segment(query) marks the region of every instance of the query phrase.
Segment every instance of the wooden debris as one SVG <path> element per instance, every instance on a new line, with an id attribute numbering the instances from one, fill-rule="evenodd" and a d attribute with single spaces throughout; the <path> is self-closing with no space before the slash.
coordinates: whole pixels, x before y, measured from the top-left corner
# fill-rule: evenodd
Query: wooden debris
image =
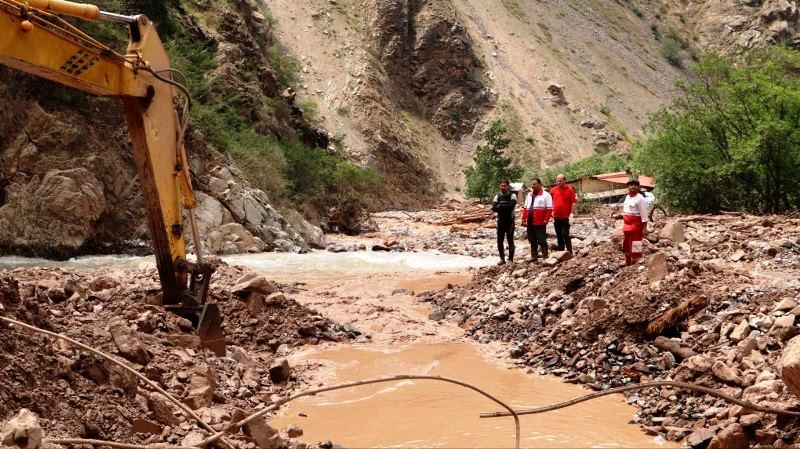
<path id="1" fill-rule="evenodd" d="M 708 306 L 708 299 L 702 296 L 695 296 L 675 307 L 667 310 L 651 321 L 648 325 L 646 331 L 647 335 L 653 337 L 661 334 L 666 330 L 675 328 L 689 318 Z"/>

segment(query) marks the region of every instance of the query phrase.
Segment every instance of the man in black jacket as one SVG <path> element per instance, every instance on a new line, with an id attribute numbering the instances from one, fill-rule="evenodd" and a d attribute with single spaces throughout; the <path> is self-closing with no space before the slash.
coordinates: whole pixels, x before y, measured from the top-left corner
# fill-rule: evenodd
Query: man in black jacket
<path id="1" fill-rule="evenodd" d="M 514 218 L 517 199 L 515 194 L 510 191 L 510 185 L 507 179 L 500 180 L 500 188 L 501 192 L 494 197 L 492 205 L 492 211 L 497 213 L 497 243 L 500 260 L 499 265 L 505 264 L 504 238 L 508 240 L 509 257 L 509 261 L 513 263 L 514 252 L 515 248 L 514 243 Z"/>

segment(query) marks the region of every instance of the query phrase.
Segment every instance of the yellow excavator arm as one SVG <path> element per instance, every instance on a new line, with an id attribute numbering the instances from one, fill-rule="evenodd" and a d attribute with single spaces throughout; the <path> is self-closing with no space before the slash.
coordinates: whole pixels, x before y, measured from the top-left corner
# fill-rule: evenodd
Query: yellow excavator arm
<path id="1" fill-rule="evenodd" d="M 223 355 L 225 350 L 220 317 L 216 304 L 205 304 L 212 268 L 203 262 L 201 245 L 194 219 L 195 200 L 183 142 L 191 99 L 185 85 L 175 80 L 176 70 L 170 68 L 168 56 L 152 22 L 145 15 L 125 16 L 101 11 L 96 6 L 60 0 L 0 0 L 0 64 L 96 95 L 121 97 L 131 140 L 148 220 L 148 224 L 163 293 L 163 303 L 167 308 L 193 320 L 204 345 Z M 117 53 L 90 37 L 60 18 L 57 14 L 69 15 L 89 20 L 103 19 L 128 24 L 130 40 L 125 56 Z M 185 257 L 183 208 L 187 210 L 198 262 L 190 263 Z M 179 110 L 179 89 L 184 96 L 183 109 Z"/>

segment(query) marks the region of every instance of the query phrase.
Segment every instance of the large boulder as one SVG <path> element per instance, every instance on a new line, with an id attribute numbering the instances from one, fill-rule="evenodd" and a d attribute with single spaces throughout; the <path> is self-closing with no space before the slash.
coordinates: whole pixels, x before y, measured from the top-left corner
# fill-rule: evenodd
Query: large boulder
<path id="1" fill-rule="evenodd" d="M 668 275 L 668 268 L 665 254 L 661 252 L 657 252 L 650 257 L 647 266 L 648 281 L 652 283 L 663 280 Z"/>
<path id="2" fill-rule="evenodd" d="M 672 241 L 676 243 L 681 243 L 685 242 L 684 227 L 682 223 L 676 220 L 672 220 L 667 222 L 661 230 L 659 234 L 659 239 L 667 239 Z"/>
<path id="3" fill-rule="evenodd" d="M 24 184 L 12 184 L 5 189 L 6 201 L 0 209 L 0 228 L 5 229 L 0 235 L 0 246 L 15 247 L 50 248 L 62 248 L 76 250 L 85 244 L 96 232 L 94 228 L 95 223 L 107 209 L 102 185 L 94 175 L 85 168 L 73 168 L 65 170 L 50 169 L 43 177 L 35 176 L 31 178 Z"/>
<path id="4" fill-rule="evenodd" d="M 0 445 L 4 446 L 15 447 L 22 449 L 39 449 L 42 443 L 43 433 L 36 414 L 27 409 L 21 409 L 19 413 L 5 424 L 0 432 Z"/>
<path id="5" fill-rule="evenodd" d="M 129 327 L 126 323 L 119 321 L 111 324 L 109 330 L 111 334 L 113 341 L 121 355 L 125 358 L 133 362 L 142 365 L 149 364 L 150 358 L 142 342 L 135 331 Z"/>
<path id="6" fill-rule="evenodd" d="M 781 368 L 780 373 L 781 378 L 786 386 L 796 397 L 800 398 L 800 335 L 793 338 L 787 343 L 782 352 L 780 363 Z"/>
<path id="7" fill-rule="evenodd" d="M 746 449 L 749 447 L 748 443 L 748 439 L 741 425 L 737 423 L 731 424 L 714 436 L 709 444 L 708 449 Z"/>

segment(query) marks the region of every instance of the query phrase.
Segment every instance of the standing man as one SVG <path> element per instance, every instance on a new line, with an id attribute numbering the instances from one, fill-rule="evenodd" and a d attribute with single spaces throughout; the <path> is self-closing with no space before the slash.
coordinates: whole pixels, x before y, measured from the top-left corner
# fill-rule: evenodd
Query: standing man
<path id="1" fill-rule="evenodd" d="M 627 182 L 628 192 L 625 198 L 622 215 L 623 221 L 623 248 L 625 255 L 625 261 L 626 265 L 632 265 L 642 257 L 643 247 L 643 240 L 648 234 L 648 204 L 645 198 L 640 192 L 640 184 L 638 179 L 632 178 Z"/>
<path id="2" fill-rule="evenodd" d="M 559 251 L 567 251 L 572 253 L 572 249 L 570 233 L 570 219 L 576 210 L 577 198 L 575 191 L 570 185 L 565 182 L 565 178 L 563 174 L 559 174 L 556 179 L 556 186 L 549 190 L 553 200 L 553 214 L 555 231 L 557 236 L 557 245 Z"/>
<path id="3" fill-rule="evenodd" d="M 553 203 L 552 198 L 548 192 L 544 191 L 539 178 L 533 178 L 530 183 L 531 190 L 525 200 L 525 212 L 523 215 L 523 221 L 527 227 L 527 234 L 528 240 L 531 246 L 531 262 L 536 262 L 538 259 L 538 251 L 537 246 L 541 248 L 542 256 L 545 260 L 548 256 L 548 250 L 546 238 L 546 226 L 550 219 L 553 208 Z"/>
<path id="4" fill-rule="evenodd" d="M 508 179 L 501 179 L 500 184 L 500 188 L 501 192 L 494 197 L 492 205 L 492 211 L 497 213 L 497 245 L 500 258 L 499 266 L 505 264 L 504 238 L 508 240 L 509 261 L 513 262 L 515 249 L 514 242 L 514 214 L 517 202 L 516 195 L 510 189 L 510 185 Z"/>

